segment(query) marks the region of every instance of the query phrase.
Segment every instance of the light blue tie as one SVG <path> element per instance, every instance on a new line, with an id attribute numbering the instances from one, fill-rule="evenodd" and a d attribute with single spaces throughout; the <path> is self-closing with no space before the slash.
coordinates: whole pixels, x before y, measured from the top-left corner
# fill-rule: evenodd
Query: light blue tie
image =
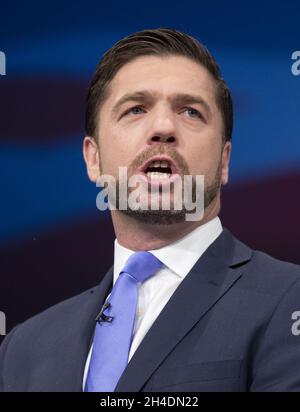
<path id="1" fill-rule="evenodd" d="M 164 264 L 148 251 L 140 251 L 132 254 L 127 261 L 123 269 L 120 273 L 110 295 L 97 318 L 97 322 L 94 337 L 92 354 L 85 389 L 86 392 L 110 392 L 114 391 L 119 379 L 128 363 L 128 358 L 132 339 L 138 295 L 138 283 L 144 281 L 158 271 L 161 267 Z"/>

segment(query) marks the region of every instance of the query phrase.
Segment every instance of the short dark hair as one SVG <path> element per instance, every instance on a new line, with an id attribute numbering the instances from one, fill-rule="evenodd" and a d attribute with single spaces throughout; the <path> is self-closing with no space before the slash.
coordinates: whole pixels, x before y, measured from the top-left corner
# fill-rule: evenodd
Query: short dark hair
<path id="1" fill-rule="evenodd" d="M 231 141 L 233 122 L 233 108 L 231 95 L 229 89 L 221 75 L 220 69 L 216 61 L 206 47 L 197 40 L 191 36 L 176 30 L 168 28 L 160 28 L 158 29 L 140 31 L 130 35 L 120 40 L 104 54 L 97 67 L 89 87 L 86 103 L 86 121 L 85 126 L 87 135 L 95 137 L 98 128 L 97 119 L 98 112 L 108 93 L 108 86 L 118 71 L 126 64 L 138 57 L 150 55 L 161 56 L 169 56 L 176 55 L 188 57 L 206 68 L 215 81 L 216 87 L 216 102 L 222 116 L 224 129 L 224 141 Z"/>

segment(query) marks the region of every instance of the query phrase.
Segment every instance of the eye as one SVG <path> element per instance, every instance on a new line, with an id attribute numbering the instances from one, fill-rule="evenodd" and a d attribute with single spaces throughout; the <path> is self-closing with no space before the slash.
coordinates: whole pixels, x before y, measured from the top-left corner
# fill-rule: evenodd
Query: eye
<path id="1" fill-rule="evenodd" d="M 196 109 L 191 107 L 186 107 L 184 110 L 184 112 L 188 113 L 188 117 L 194 118 L 198 118 L 203 119 L 203 117 L 201 113 Z"/>
<path id="2" fill-rule="evenodd" d="M 124 113 L 124 115 L 130 114 L 137 115 L 145 112 L 145 110 L 140 106 L 135 106 L 131 108 Z"/>

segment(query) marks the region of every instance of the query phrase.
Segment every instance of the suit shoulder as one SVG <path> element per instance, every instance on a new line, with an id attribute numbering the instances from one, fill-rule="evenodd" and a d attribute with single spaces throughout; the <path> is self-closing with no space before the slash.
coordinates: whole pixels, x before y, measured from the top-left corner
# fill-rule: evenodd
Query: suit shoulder
<path id="1" fill-rule="evenodd" d="M 222 245 L 223 248 L 228 247 L 230 251 L 230 261 L 231 265 L 236 266 L 245 265 L 244 272 L 247 276 L 242 277 L 249 285 L 252 283 L 262 287 L 262 289 L 272 289 L 276 293 L 281 291 L 300 279 L 300 267 L 299 265 L 278 259 L 262 251 L 253 249 L 233 235 L 228 229 L 224 228 L 224 241 Z"/>
<path id="2" fill-rule="evenodd" d="M 253 264 L 258 265 L 262 269 L 272 270 L 272 273 L 276 274 L 281 275 L 285 274 L 287 276 L 300 277 L 300 265 L 282 260 L 280 260 L 262 251 L 258 250 L 253 250 Z"/>
<path id="3" fill-rule="evenodd" d="M 250 276 L 247 276 L 248 281 L 254 281 L 258 289 L 269 294 L 277 295 L 281 295 L 295 283 L 300 282 L 300 266 L 296 264 L 280 260 L 264 252 L 257 250 L 253 250 L 252 257 L 248 265 L 247 271 Z"/>
<path id="4" fill-rule="evenodd" d="M 15 327 L 18 335 L 29 335 L 32 333 L 36 334 L 36 331 L 42 331 L 46 327 L 56 325 L 55 328 L 59 328 L 61 324 L 63 326 L 68 325 L 68 322 L 74 320 L 74 317 L 79 317 L 79 313 L 84 312 L 85 308 L 89 301 L 91 295 L 95 292 L 96 288 L 94 287 L 72 297 L 62 301 L 50 307 L 28 319 Z"/>

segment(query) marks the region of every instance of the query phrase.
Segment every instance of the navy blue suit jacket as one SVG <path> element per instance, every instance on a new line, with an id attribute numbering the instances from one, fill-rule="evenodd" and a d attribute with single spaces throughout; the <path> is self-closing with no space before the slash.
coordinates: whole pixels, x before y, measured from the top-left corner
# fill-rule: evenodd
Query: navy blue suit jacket
<path id="1" fill-rule="evenodd" d="M 117 384 L 116 391 L 124 392 L 151 391 L 173 392 L 212 391 L 300 391 L 300 341 L 294 313 L 300 311 L 300 266 L 277 260 L 261 252 L 253 251 L 234 237 L 228 230 L 224 229 L 215 242 L 208 248 L 176 290 L 150 329 L 133 356 Z M 112 286 L 113 272 L 111 267 L 98 286 L 49 309 L 14 328 L 5 339 L 0 349 L 0 391 L 81 391 L 85 363 L 91 343 L 95 324 L 95 318 Z"/>

